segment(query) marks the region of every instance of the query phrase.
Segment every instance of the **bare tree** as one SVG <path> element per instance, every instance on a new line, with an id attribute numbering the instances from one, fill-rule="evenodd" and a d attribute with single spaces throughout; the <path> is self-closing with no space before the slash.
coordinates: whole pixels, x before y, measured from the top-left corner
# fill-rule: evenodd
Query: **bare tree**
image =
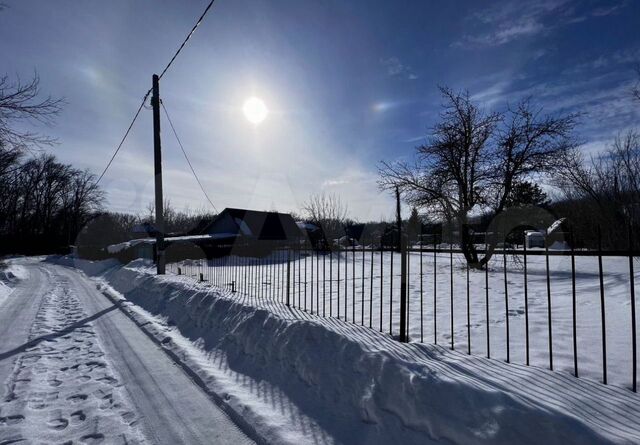
<path id="1" fill-rule="evenodd" d="M 380 186 L 383 190 L 399 187 L 404 197 L 410 204 L 424 208 L 452 223 L 459 225 L 461 237 L 461 248 L 469 265 L 479 269 L 489 261 L 498 240 L 494 238 L 488 239 L 488 251 L 480 258 L 473 242 L 473 232 L 470 225 L 470 218 L 473 213 L 488 212 L 497 214 L 503 211 L 511 194 L 514 185 L 534 175 L 538 176 L 553 171 L 555 167 L 555 159 L 575 145 L 571 134 L 576 122 L 576 115 L 558 116 L 542 116 L 540 110 L 535 110 L 528 99 L 502 113 L 484 111 L 470 99 L 469 92 L 455 92 L 447 88 L 440 88 L 445 103 L 440 118 L 426 144 L 417 148 L 417 155 L 414 164 L 383 162 L 380 167 Z"/>
<path id="2" fill-rule="evenodd" d="M 32 123 L 38 123 L 48 125 L 52 124 L 54 118 L 60 111 L 63 103 L 62 99 L 54 99 L 49 96 L 45 98 L 39 98 L 40 94 L 39 84 L 40 80 L 38 75 L 34 74 L 33 78 L 27 83 L 9 81 L 8 76 L 0 76 L 0 147 L 5 151 L 14 151 L 21 152 L 28 147 L 35 146 L 51 145 L 56 140 L 37 133 L 17 129 L 15 123 L 26 121 Z"/>
<path id="3" fill-rule="evenodd" d="M 335 194 L 324 193 L 312 194 L 307 201 L 303 204 L 302 209 L 310 221 L 322 229 L 325 238 L 330 238 L 337 237 L 344 234 L 344 226 L 347 218 L 348 210 L 346 205 L 342 203 L 341 199 Z"/>
<path id="4" fill-rule="evenodd" d="M 619 233 L 618 239 L 609 239 L 610 244 L 624 245 L 626 234 L 626 226 L 630 223 L 637 223 L 640 219 L 640 155 L 640 133 L 634 130 L 630 130 L 625 133 L 619 134 L 604 152 L 586 159 L 579 150 L 571 150 L 563 159 L 562 169 L 558 172 L 556 183 L 564 191 L 566 199 L 586 202 L 583 206 L 593 208 L 588 218 L 578 224 L 583 226 L 588 222 L 591 229 L 596 224 L 610 227 L 609 233 Z"/>

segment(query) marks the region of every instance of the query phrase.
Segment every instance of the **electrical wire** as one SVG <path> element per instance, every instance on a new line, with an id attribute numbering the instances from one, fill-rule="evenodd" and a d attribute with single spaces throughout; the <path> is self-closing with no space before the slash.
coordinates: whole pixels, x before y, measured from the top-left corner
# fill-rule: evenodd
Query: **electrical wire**
<path id="1" fill-rule="evenodd" d="M 194 33 L 212 6 L 215 0 L 211 0 L 200 17 L 178 49 L 164 69 L 159 76 L 159 79 L 161 79 L 188 41 Z"/>
<path id="2" fill-rule="evenodd" d="M 109 161 L 94 185 L 98 185 L 108 170 L 123 145 L 131 130 L 141 111 L 145 104 L 148 97 L 152 90 L 150 89 L 145 95 L 124 135 Z M 215 0 L 211 0 L 199 18 L 178 49 L 174 54 L 159 76 L 160 80 L 167 71 L 201 23 L 213 4 Z"/>
<path id="3" fill-rule="evenodd" d="M 164 111 L 166 116 L 174 135 L 189 166 L 197 182 L 205 197 L 216 213 L 218 213 L 218 210 L 209 197 L 198 176 L 195 171 L 183 146 L 170 117 L 166 108 L 162 100 L 160 103 Z"/>
<path id="4" fill-rule="evenodd" d="M 106 166 L 99 177 L 95 183 L 96 187 L 98 185 L 111 165 L 119 151 L 123 145 L 131 130 L 141 111 L 145 104 L 148 97 L 151 92 L 151 88 L 145 95 L 133 118 L 120 142 Z"/>

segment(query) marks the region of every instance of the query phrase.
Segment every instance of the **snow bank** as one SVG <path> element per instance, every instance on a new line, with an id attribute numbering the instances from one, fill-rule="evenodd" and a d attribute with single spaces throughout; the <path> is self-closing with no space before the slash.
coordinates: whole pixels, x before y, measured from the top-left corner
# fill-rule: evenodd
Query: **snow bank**
<path id="1" fill-rule="evenodd" d="M 80 259 L 70 256 L 49 256 L 46 261 L 70 267 L 75 267 L 84 271 L 87 275 L 92 276 L 100 275 L 111 269 L 121 266 L 120 262 L 114 259 L 103 260 L 99 261 L 92 261 Z"/>
<path id="2" fill-rule="evenodd" d="M 2 304 L 8 296 L 12 293 L 13 289 L 18 281 L 28 278 L 28 273 L 27 269 L 19 265 L 10 263 L 3 266 L 0 263 L 0 304 Z"/>
<path id="3" fill-rule="evenodd" d="M 158 336 L 168 336 L 162 342 L 180 350 L 166 333 L 172 325 L 209 357 L 189 362 L 205 380 L 206 369 L 223 362 L 227 374 L 234 376 L 223 399 L 251 422 L 269 443 L 374 443 L 489 443 L 493 444 L 532 443 L 637 443 L 640 439 L 640 397 L 619 388 L 613 388 L 532 367 L 513 365 L 448 351 L 438 346 L 417 344 L 401 344 L 378 332 L 332 319 L 323 319 L 273 302 L 233 299 L 185 277 L 155 277 L 147 263 L 137 261 L 125 266 L 60 259 L 64 263 L 77 266 L 90 275 L 99 275 L 127 299 L 165 322 L 167 329 L 155 331 Z M 314 421 L 309 434 L 297 413 Z M 294 410 L 273 393 L 283 394 L 296 406 Z M 178 354 L 188 360 L 188 347 Z M 260 404 L 253 398 L 272 402 Z"/>

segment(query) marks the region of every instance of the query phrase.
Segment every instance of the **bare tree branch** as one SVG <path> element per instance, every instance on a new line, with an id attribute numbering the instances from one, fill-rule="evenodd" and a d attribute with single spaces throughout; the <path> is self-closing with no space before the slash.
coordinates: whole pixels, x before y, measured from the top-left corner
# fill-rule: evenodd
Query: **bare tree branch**
<path id="1" fill-rule="evenodd" d="M 16 129 L 16 123 L 24 121 L 31 123 L 49 125 L 53 124 L 55 118 L 59 113 L 64 102 L 62 99 L 54 99 L 50 96 L 40 99 L 39 77 L 36 73 L 28 83 L 22 83 L 19 79 L 15 82 L 10 82 L 7 75 L 0 77 L 0 146 L 7 150 L 23 151 L 32 146 L 37 147 L 54 144 L 56 140 L 34 132 Z"/>

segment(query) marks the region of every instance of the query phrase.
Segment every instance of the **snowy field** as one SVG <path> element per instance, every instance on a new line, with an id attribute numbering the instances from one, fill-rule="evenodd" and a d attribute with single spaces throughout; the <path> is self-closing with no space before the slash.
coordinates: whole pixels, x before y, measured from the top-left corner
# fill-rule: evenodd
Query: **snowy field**
<path id="1" fill-rule="evenodd" d="M 507 360 L 507 319 L 509 330 L 509 360 L 515 363 L 526 364 L 526 339 L 525 280 L 522 258 L 507 257 L 507 299 L 505 295 L 504 257 L 500 254 L 491 261 L 488 274 L 482 271 L 469 270 L 469 304 L 467 304 L 467 270 L 462 257 L 457 254 L 424 252 L 411 252 L 409 259 L 409 330 L 411 341 L 435 343 L 451 347 L 451 335 L 456 350 L 487 356 L 487 329 L 491 358 Z M 292 256 L 290 266 L 290 304 L 311 313 L 339 318 L 398 335 L 399 318 L 400 256 L 396 254 L 375 252 L 349 251 L 328 255 Z M 603 257 L 607 367 L 608 383 L 628 387 L 632 381 L 632 338 L 629 264 L 627 257 Z M 286 293 L 286 254 L 278 253 L 262 260 L 233 257 L 211 261 L 206 268 L 204 259 L 169 265 L 169 272 L 176 273 L 179 265 L 183 274 L 197 277 L 201 271 L 206 280 L 231 291 L 231 281 L 240 294 L 251 299 L 284 301 Z M 576 323 L 579 376 L 603 381 L 603 351 L 598 257 L 576 256 Z M 553 369 L 574 373 L 571 261 L 570 256 L 549 256 L 551 304 Z M 530 365 L 549 368 L 550 364 L 547 281 L 545 255 L 527 255 L 527 274 Z M 486 286 L 488 277 L 488 309 Z"/>

